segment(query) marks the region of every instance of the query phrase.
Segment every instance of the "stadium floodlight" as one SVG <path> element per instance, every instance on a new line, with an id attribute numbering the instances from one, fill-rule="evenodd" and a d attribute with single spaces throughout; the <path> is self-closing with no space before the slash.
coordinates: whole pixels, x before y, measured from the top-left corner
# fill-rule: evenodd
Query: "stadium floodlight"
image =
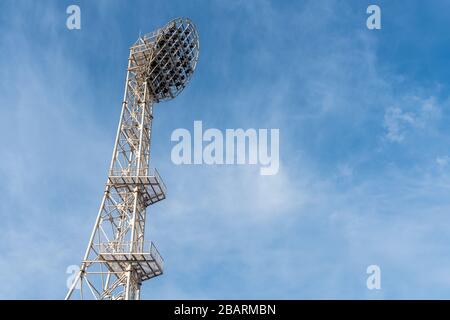
<path id="1" fill-rule="evenodd" d="M 157 170 L 149 168 L 154 103 L 173 99 L 185 88 L 192 76 L 197 64 L 199 53 L 199 38 L 196 28 L 189 19 L 177 18 L 158 30 L 140 37 L 130 49 L 122 109 L 108 177 L 98 215 L 80 268 L 65 298 L 127 300 L 140 299 L 141 282 L 163 274 L 163 259 L 153 243 L 144 241 L 145 231 L 146 207 L 166 198 L 166 188 Z"/>

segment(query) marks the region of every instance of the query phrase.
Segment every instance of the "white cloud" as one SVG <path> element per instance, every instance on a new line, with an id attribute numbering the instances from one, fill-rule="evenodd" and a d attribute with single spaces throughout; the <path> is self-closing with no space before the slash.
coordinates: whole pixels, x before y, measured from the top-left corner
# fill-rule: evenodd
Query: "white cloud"
<path id="1" fill-rule="evenodd" d="M 450 157 L 448 156 L 439 156 L 436 158 L 436 162 L 438 166 L 442 167 L 446 167 L 448 164 L 450 160 Z"/>
<path id="2" fill-rule="evenodd" d="M 205 52 L 212 56 L 200 56 L 199 72 L 205 81 L 214 71 L 200 65 L 209 59 L 237 86 L 229 88 L 221 83 L 219 98 L 208 96 L 208 90 L 198 90 L 201 100 L 211 108 L 199 111 L 187 108 L 168 117 L 160 127 L 170 127 L 177 116 L 191 125 L 193 116 L 200 113 L 208 126 L 222 118 L 235 127 L 278 127 L 282 135 L 280 139 L 281 164 L 279 174 L 271 177 L 260 177 L 257 167 L 175 167 L 159 154 L 160 168 L 169 189 L 168 199 L 149 210 L 149 239 L 154 239 L 165 259 L 167 271 L 163 277 L 144 285 L 145 297 L 170 298 L 227 298 L 244 297 L 359 298 L 366 295 L 365 268 L 372 263 L 380 264 L 384 274 L 405 275 L 405 279 L 395 279 L 383 285 L 387 297 L 410 297 L 439 284 L 438 279 L 445 276 L 446 223 L 449 206 L 445 199 L 450 189 L 449 176 L 436 177 L 422 167 L 417 171 L 377 166 L 375 174 L 363 173 L 366 167 L 377 163 L 373 158 L 377 134 L 383 131 L 388 141 L 403 142 L 417 131 L 428 129 L 441 114 L 443 102 L 431 95 L 405 91 L 399 98 L 389 90 L 397 84 L 379 70 L 375 43 L 363 32 L 349 30 L 350 34 L 330 33 L 338 22 L 355 20 L 346 3 L 312 1 L 301 3 L 296 19 L 288 19 L 269 2 L 254 4 L 244 0 L 246 29 L 241 29 L 238 24 L 226 25 L 228 15 L 210 27 L 225 31 L 206 38 Z M 5 74 L 11 75 L 1 96 L 1 117 L 9 120 L 0 130 L 10 140 L 0 167 L 1 180 L 7 181 L 7 200 L 0 204 L 4 220 L 1 247 L 2 297 L 61 297 L 65 294 L 66 266 L 79 262 L 95 218 L 110 155 L 115 127 L 102 124 L 106 116 L 88 111 L 112 94 L 120 96 L 120 92 L 102 92 L 101 85 L 88 86 L 91 75 L 85 64 L 70 60 L 63 50 L 38 50 L 20 35 L 21 28 L 2 33 L 2 47 L 16 48 L 15 55 L 1 63 Z M 220 43 L 219 56 L 211 55 L 213 41 Z M 337 176 L 352 181 L 344 188 L 335 181 Z M 232 72 L 233 59 L 239 60 L 239 75 Z M 104 19 L 109 21 L 108 0 L 102 10 Z M 118 108 L 107 117 L 115 126 Z M 440 165 L 447 164 L 448 158 L 440 156 L 435 161 Z M 247 51 L 237 38 L 253 45 Z M 114 52 L 108 51 L 107 55 L 122 59 Z M 115 39 L 117 33 L 109 32 L 106 36 Z M 253 72 L 259 76 L 244 81 Z M 281 50 L 283 44 L 288 44 L 290 50 Z M 366 180 L 357 180 L 356 172 Z M 154 123 L 162 120 L 160 112 Z M 29 255 L 39 251 L 43 256 Z M 255 6 L 262 7 L 260 16 Z M 270 288 L 265 279 L 272 279 Z M 222 4 L 218 11 L 229 7 Z M 23 79 L 28 79 L 23 91 Z M 121 24 L 113 24 L 116 31 Z"/>
<path id="3" fill-rule="evenodd" d="M 385 112 L 384 119 L 384 126 L 386 130 L 386 137 L 388 141 L 400 143 L 404 141 L 409 134 L 416 130 L 423 130 L 431 127 L 440 118 L 441 110 L 434 96 L 426 97 L 422 97 L 415 95 L 406 95 L 398 99 L 400 106 L 388 107 Z"/>
<path id="4" fill-rule="evenodd" d="M 417 121 L 413 113 L 404 113 L 400 108 L 396 107 L 387 108 L 384 119 L 384 124 L 387 130 L 386 136 L 388 140 L 395 142 L 402 142 L 405 138 L 405 132 L 408 128 L 408 126 L 414 126 Z"/>

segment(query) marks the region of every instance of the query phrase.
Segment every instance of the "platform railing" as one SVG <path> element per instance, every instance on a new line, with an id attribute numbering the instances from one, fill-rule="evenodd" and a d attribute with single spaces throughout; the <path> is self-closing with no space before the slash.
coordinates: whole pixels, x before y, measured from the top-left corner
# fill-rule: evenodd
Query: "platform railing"
<path id="1" fill-rule="evenodd" d="M 154 242 L 151 242 L 150 249 L 150 253 L 153 258 L 158 265 L 161 271 L 162 269 L 163 271 L 164 261 L 162 257 L 156 247 L 153 243 Z"/>
<path id="2" fill-rule="evenodd" d="M 152 241 L 148 241 L 144 242 L 142 246 L 142 250 L 130 251 L 130 242 L 121 243 L 113 241 L 109 242 L 95 245 L 97 247 L 99 254 L 150 254 L 152 258 L 162 271 L 164 264 L 164 260 L 155 245 Z"/>
<path id="3" fill-rule="evenodd" d="M 144 176 L 158 176 L 159 178 L 159 174 L 155 168 L 142 168 L 138 170 L 136 169 L 124 168 L 122 169 L 116 168 L 109 170 L 109 176 L 123 177 Z"/>
<path id="4" fill-rule="evenodd" d="M 162 268 L 164 263 L 164 261 L 156 247 L 152 241 L 146 241 L 140 244 L 141 249 L 130 251 L 130 247 L 131 241 L 124 242 L 110 241 L 110 242 L 93 245 L 98 249 L 99 254 L 107 254 L 121 253 L 126 254 L 137 253 L 150 254 L 157 264 Z"/>

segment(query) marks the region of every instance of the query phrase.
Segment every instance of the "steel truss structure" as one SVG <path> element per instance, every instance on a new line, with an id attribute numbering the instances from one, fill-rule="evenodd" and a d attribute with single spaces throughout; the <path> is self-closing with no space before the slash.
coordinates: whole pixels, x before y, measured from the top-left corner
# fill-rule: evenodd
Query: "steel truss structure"
<path id="1" fill-rule="evenodd" d="M 170 22 L 164 27 L 139 38 L 130 50 L 122 109 L 107 181 L 97 218 L 80 269 L 67 294 L 66 299 L 135 300 L 140 298 L 142 282 L 162 274 L 163 270 L 163 259 L 153 243 L 145 241 L 146 208 L 166 198 L 166 188 L 157 170 L 149 168 L 154 103 L 174 98 L 184 89 L 191 77 L 198 61 L 199 43 L 197 31 L 189 19 L 178 18 Z"/>

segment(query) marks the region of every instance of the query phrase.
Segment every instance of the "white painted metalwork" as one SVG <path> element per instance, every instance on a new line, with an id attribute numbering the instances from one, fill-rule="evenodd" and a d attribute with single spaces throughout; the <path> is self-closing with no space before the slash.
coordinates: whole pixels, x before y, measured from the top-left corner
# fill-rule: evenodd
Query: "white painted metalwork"
<path id="1" fill-rule="evenodd" d="M 153 113 L 153 104 L 162 101 L 172 99 L 182 91 L 190 79 L 197 64 L 199 52 L 199 43 L 197 31 L 189 19 L 178 18 L 170 22 L 164 27 L 139 38 L 130 50 L 122 109 L 106 186 L 98 215 L 78 275 L 67 293 L 66 298 L 127 300 L 140 299 L 140 290 L 142 282 L 163 273 L 163 259 L 153 243 L 144 241 L 145 231 L 146 207 L 166 198 L 166 188 L 157 170 L 149 168 Z"/>

